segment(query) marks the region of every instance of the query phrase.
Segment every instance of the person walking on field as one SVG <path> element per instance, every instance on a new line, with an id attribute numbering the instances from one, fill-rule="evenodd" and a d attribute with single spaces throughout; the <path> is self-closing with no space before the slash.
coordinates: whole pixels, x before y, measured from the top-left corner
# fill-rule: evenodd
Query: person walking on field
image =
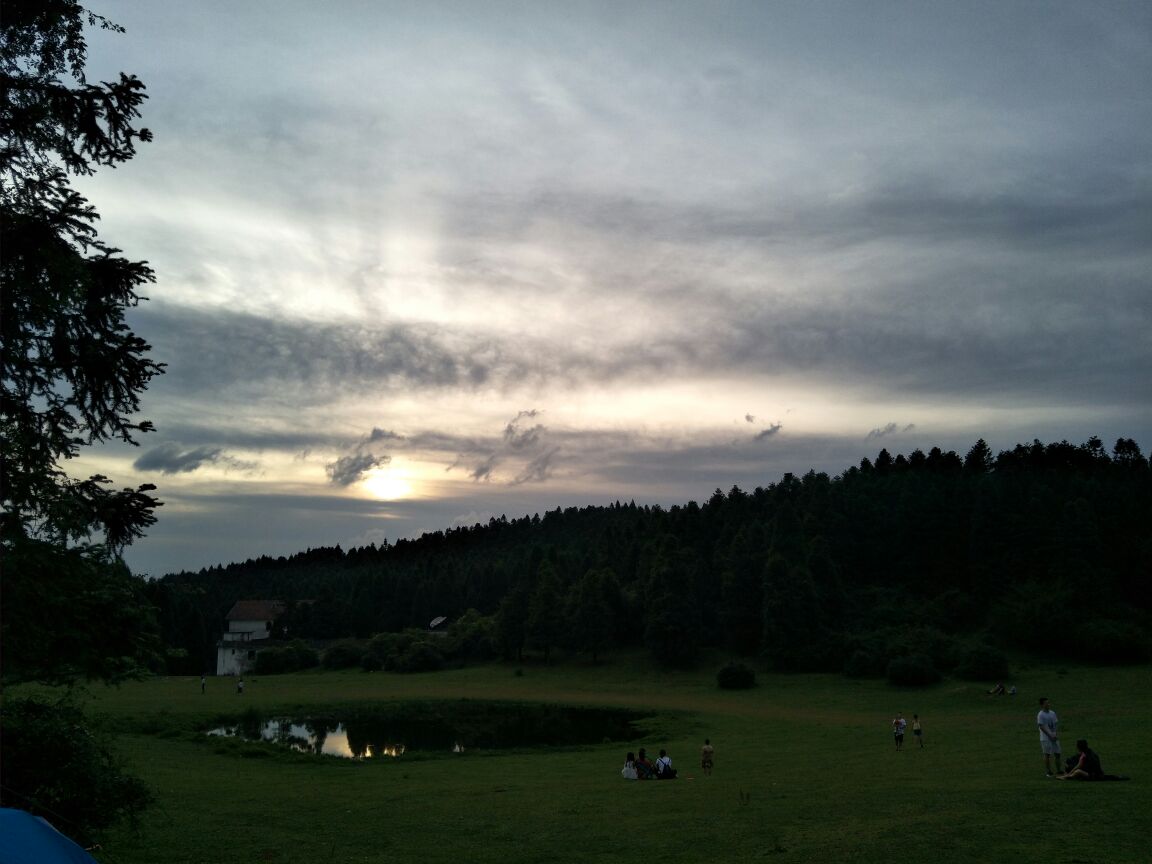
<path id="1" fill-rule="evenodd" d="M 892 723 L 892 727 L 896 749 L 898 751 L 902 750 L 907 721 L 903 718 L 902 713 L 898 712 Z"/>
<path id="2" fill-rule="evenodd" d="M 912 730 L 915 742 L 916 741 L 919 748 L 924 748 L 923 732 L 921 722 L 917 714 L 913 714 Z"/>
<path id="3" fill-rule="evenodd" d="M 701 767 L 702 771 L 705 776 L 710 776 L 712 772 L 714 756 L 714 749 L 709 739 L 705 739 L 701 754 Z"/>
<path id="4" fill-rule="evenodd" d="M 1037 723 L 1045 768 L 1045 772 L 1048 777 L 1054 776 L 1053 761 L 1058 773 L 1061 767 L 1061 750 L 1058 732 L 1058 717 L 1050 705 L 1047 696 L 1039 699 L 1040 710 L 1037 715 Z"/>

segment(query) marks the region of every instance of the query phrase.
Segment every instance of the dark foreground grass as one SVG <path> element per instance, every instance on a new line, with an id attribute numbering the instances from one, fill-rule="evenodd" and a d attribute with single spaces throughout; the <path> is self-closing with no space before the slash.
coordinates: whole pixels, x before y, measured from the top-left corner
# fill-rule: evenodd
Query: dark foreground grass
<path id="1" fill-rule="evenodd" d="M 111 716 L 130 765 L 158 794 L 138 833 L 126 830 L 110 835 L 98 857 L 107 864 L 265 862 L 300 864 L 331 862 L 606 862 L 650 858 L 673 862 L 769 860 L 783 862 L 1043 862 L 1049 864 L 1152 862 L 1152 675 L 1149 668 L 1029 670 L 1016 679 L 1020 696 L 992 698 L 975 685 L 953 682 L 914 692 L 833 676 L 762 676 L 756 690 L 735 693 L 716 690 L 712 671 L 657 675 L 630 657 L 599 667 L 529 667 L 521 677 L 504 665 L 414 676 L 318 673 L 259 679 L 239 698 L 225 680 L 211 680 L 208 695 L 200 696 L 198 679 L 157 679 L 93 693 L 94 708 Z M 278 753 L 267 746 L 208 741 L 191 731 L 243 707 L 267 709 L 429 698 L 487 698 L 627 706 L 656 712 L 643 742 L 537 752 L 477 753 L 356 762 Z M 1077 736 L 1089 737 L 1109 770 L 1133 775 L 1129 783 L 1073 784 L 1044 778 L 1034 722 L 1037 695 L 1050 695 L 1061 720 L 1067 750 Z M 618 776 L 625 749 L 668 747 L 683 778 L 671 783 L 629 783 Z M 923 717 L 928 747 L 895 753 L 888 725 L 895 710 Z M 702 777 L 695 763 L 705 735 L 718 749 L 714 776 Z"/>

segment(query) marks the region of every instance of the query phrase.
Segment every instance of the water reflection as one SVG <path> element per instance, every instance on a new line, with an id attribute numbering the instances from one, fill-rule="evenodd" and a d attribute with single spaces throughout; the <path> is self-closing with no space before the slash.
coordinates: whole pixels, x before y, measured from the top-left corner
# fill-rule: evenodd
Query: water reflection
<path id="1" fill-rule="evenodd" d="M 405 753 L 406 747 L 403 743 L 375 742 L 351 734 L 344 724 L 338 723 L 331 726 L 325 724 L 281 718 L 275 718 L 260 725 L 244 724 L 214 728 L 207 733 L 212 736 L 239 737 L 248 740 L 261 740 L 279 744 L 299 752 L 358 759 L 381 757 L 397 757 Z"/>
<path id="2" fill-rule="evenodd" d="M 462 701 L 454 702 L 400 703 L 381 708 L 345 711 L 336 716 L 303 718 L 282 716 L 266 719 L 251 711 L 236 723 L 210 730 L 208 734 L 276 743 L 300 752 L 354 759 L 395 758 L 412 751 L 465 753 L 466 749 L 490 749 L 516 747 L 565 746 L 635 739 L 639 734 L 632 725 L 640 716 L 623 710 L 516 703 Z"/>

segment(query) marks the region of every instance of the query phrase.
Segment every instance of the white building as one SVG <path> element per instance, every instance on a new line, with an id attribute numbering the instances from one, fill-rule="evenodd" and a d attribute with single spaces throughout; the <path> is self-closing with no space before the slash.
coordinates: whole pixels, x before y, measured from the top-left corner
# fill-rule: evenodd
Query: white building
<path id="1" fill-rule="evenodd" d="M 284 610 L 283 604 L 278 601 L 240 600 L 236 602 L 226 616 L 227 630 L 217 644 L 217 675 L 243 675 L 250 669 L 262 644 L 270 638 L 274 622 Z"/>

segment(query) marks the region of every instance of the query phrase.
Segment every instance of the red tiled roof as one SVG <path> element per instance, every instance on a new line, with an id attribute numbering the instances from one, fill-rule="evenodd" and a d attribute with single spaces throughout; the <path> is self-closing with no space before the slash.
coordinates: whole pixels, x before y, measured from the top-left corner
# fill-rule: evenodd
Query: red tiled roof
<path id="1" fill-rule="evenodd" d="M 276 619 L 284 610 L 284 604 L 278 601 L 248 600 L 241 600 L 236 602 L 226 616 L 227 621 L 270 621 Z"/>

